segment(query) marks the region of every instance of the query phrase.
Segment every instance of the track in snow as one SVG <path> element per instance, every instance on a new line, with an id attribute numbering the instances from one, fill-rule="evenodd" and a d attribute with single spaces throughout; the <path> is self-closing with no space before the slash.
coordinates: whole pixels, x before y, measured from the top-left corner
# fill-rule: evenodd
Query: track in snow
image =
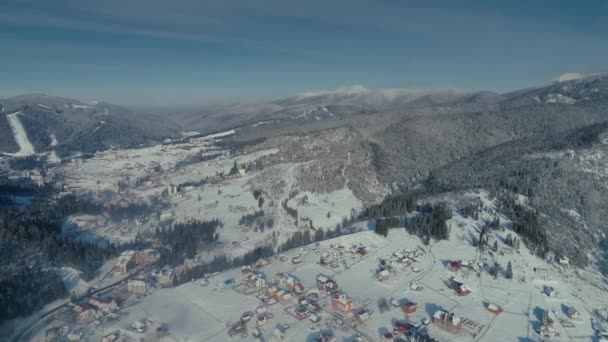
<path id="1" fill-rule="evenodd" d="M 30 142 L 25 131 L 23 126 L 18 118 L 18 114 L 20 114 L 20 111 L 12 114 L 7 115 L 8 121 L 14 136 L 14 138 L 20 149 L 15 155 L 18 156 L 26 156 L 35 154 L 35 150 L 33 146 Z"/>

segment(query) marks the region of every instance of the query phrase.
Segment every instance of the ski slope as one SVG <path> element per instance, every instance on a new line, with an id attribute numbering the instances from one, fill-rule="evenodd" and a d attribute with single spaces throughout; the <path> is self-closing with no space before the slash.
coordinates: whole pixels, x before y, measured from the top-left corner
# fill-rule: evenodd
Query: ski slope
<path id="1" fill-rule="evenodd" d="M 25 130 L 18 117 L 18 114 L 20 114 L 20 111 L 12 114 L 7 115 L 7 118 L 12 131 L 16 142 L 20 149 L 15 155 L 18 156 L 26 156 L 30 155 L 35 154 L 35 150 L 33 146 L 30 142 L 25 131 Z"/>

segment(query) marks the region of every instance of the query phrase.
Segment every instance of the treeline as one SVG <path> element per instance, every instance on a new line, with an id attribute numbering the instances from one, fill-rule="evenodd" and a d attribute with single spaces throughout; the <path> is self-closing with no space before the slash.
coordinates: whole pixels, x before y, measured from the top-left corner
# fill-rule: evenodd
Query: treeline
<path id="1" fill-rule="evenodd" d="M 195 164 L 201 163 L 207 161 L 213 160 L 221 156 L 221 153 L 204 154 L 200 153 L 202 154 L 197 154 L 186 159 L 178 161 L 175 165 L 175 169 L 178 170 L 184 167 Z"/>
<path id="2" fill-rule="evenodd" d="M 541 257 L 545 257 L 549 251 L 549 247 L 547 233 L 541 223 L 537 212 L 519 204 L 518 204 L 513 198 L 509 198 L 502 201 L 503 209 L 512 219 L 513 225 L 513 231 L 523 237 L 534 252 Z"/>
<path id="3" fill-rule="evenodd" d="M 105 207 L 111 219 L 115 221 L 119 221 L 125 219 L 130 219 L 136 217 L 141 217 L 149 215 L 153 213 L 156 206 L 145 203 L 129 203 L 128 205 L 124 206 L 120 204 L 114 205 L 109 205 Z"/>
<path id="4" fill-rule="evenodd" d="M 257 232 L 259 231 L 263 233 L 266 228 L 271 229 L 274 225 L 274 219 L 271 217 L 266 217 L 264 210 L 260 210 L 251 214 L 243 214 L 239 220 L 239 225 L 244 225 L 248 227 L 253 227 L 254 231 Z M 261 199 L 263 197 L 258 197 Z"/>
<path id="5" fill-rule="evenodd" d="M 404 228 L 404 223 L 401 217 L 390 217 L 386 218 L 380 218 L 375 221 L 375 227 L 374 231 L 378 234 L 387 237 L 389 230 L 393 228 Z"/>
<path id="6" fill-rule="evenodd" d="M 184 259 L 194 257 L 197 253 L 203 244 L 213 242 L 217 240 L 216 230 L 224 225 L 219 219 L 213 219 L 211 220 L 195 221 L 184 223 L 176 223 L 169 227 L 156 228 L 155 236 L 157 239 L 165 249 L 161 254 L 160 264 L 164 265 L 177 265 L 182 263 Z"/>
<path id="7" fill-rule="evenodd" d="M 30 250 L 36 253 L 31 256 L 32 260 L 42 260 L 42 264 L 36 263 L 29 267 L 24 265 L 29 260 L 16 260 L 20 257 L 11 258 L 10 254 L 6 254 L 4 274 L 0 283 L 0 314 L 1 320 L 29 314 L 50 302 L 65 296 L 67 292 L 59 276 L 53 272 L 42 269 L 50 266 L 59 267 L 68 266 L 80 270 L 84 279 L 89 280 L 95 276 L 100 266 L 110 258 L 118 254 L 119 248 L 111 244 L 100 245 L 79 241 L 68 241 L 61 234 L 61 225 L 67 216 L 76 213 L 97 213 L 101 210 L 99 206 L 85 199 L 80 199 L 70 195 L 62 197 L 55 201 L 43 200 L 35 201 L 22 211 L 12 208 L 0 208 L 0 244 L 9 249 Z"/>
<path id="8" fill-rule="evenodd" d="M 51 301 L 60 298 L 66 297 L 68 293 L 62 280 L 56 272 L 50 271 L 44 271 L 37 269 L 31 269 L 24 266 L 15 273 L 0 280 L 0 309 L 0 321 L 8 320 L 20 316 L 28 315 L 38 310 Z"/>
<path id="9" fill-rule="evenodd" d="M 422 238 L 424 243 L 428 245 L 430 243 L 430 239 L 440 240 L 449 239 L 449 228 L 446 222 L 452 218 L 452 210 L 446 203 L 438 203 L 436 204 L 426 204 L 423 206 L 418 208 L 418 211 L 422 212 L 422 215 L 418 215 L 413 218 L 410 224 L 409 229 L 411 233 L 417 235 Z"/>
<path id="10" fill-rule="evenodd" d="M 22 212 L 12 208 L 0 209 L 0 241 L 18 246 L 33 246 L 40 250 L 51 264 L 55 266 L 71 266 L 83 272 L 83 278 L 89 279 L 95 276 L 96 271 L 105 261 L 118 253 L 118 248 L 110 243 L 103 246 L 82 241 L 68 241 L 61 236 L 61 225 L 67 216 L 76 213 L 96 213 L 100 209 L 97 205 L 85 200 L 80 200 L 72 196 L 65 196 L 55 202 L 43 201 L 34 202 Z"/>
<path id="11" fill-rule="evenodd" d="M 400 216 L 412 212 L 416 209 L 417 197 L 415 193 L 402 193 L 391 195 L 384 199 L 381 203 L 368 207 L 361 215 L 363 219 L 374 219 L 386 217 Z"/>
<path id="12" fill-rule="evenodd" d="M 31 155 L 33 156 L 15 157 L 9 159 L 9 166 L 14 170 L 19 171 L 26 170 L 41 169 L 45 167 L 47 160 L 47 156 L 43 156 Z"/>
<path id="13" fill-rule="evenodd" d="M 181 284 L 189 281 L 203 277 L 206 273 L 220 272 L 232 268 L 254 264 L 259 258 L 268 258 L 275 255 L 275 250 L 271 245 L 258 247 L 242 256 L 232 259 L 225 255 L 216 256 L 213 260 L 205 264 L 196 266 L 187 271 L 177 278 L 177 284 Z M 281 252 L 331 238 L 350 233 L 350 231 L 343 229 L 341 225 L 337 225 L 335 229 L 325 232 L 322 230 L 316 230 L 314 234 L 309 230 L 303 231 L 299 231 L 290 237 L 287 241 L 276 248 L 276 252 Z M 276 241 L 276 233 L 273 233 L 273 241 Z"/>

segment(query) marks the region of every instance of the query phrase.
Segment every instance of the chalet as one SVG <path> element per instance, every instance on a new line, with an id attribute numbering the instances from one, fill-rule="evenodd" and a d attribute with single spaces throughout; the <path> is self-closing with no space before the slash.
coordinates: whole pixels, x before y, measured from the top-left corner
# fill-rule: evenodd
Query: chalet
<path id="1" fill-rule="evenodd" d="M 287 282 L 288 274 L 281 272 L 280 272 L 275 275 L 275 283 L 280 286 L 285 286 Z"/>
<path id="2" fill-rule="evenodd" d="M 382 335 L 382 342 L 394 342 L 394 337 L 392 333 L 388 332 Z"/>
<path id="3" fill-rule="evenodd" d="M 81 303 L 75 305 L 72 310 L 76 316 L 77 321 L 82 322 L 89 322 L 102 317 L 103 313 L 96 307 L 87 303 Z"/>
<path id="4" fill-rule="evenodd" d="M 358 323 L 365 324 L 370 318 L 370 313 L 364 308 L 362 308 L 357 310 L 354 313 L 355 319 L 360 322 Z"/>
<path id="5" fill-rule="evenodd" d="M 563 267 L 568 267 L 570 264 L 570 259 L 563 255 L 558 258 L 558 264 Z"/>
<path id="6" fill-rule="evenodd" d="M 101 342 L 111 342 L 118 341 L 120 337 L 120 331 L 118 330 L 106 335 L 101 338 Z"/>
<path id="7" fill-rule="evenodd" d="M 503 309 L 501 307 L 494 304 L 489 303 L 486 308 L 487 308 L 488 311 L 496 315 L 498 315 L 503 312 Z"/>
<path id="8" fill-rule="evenodd" d="M 127 274 L 133 265 L 133 260 L 135 253 L 135 251 L 123 251 L 119 257 L 115 266 L 115 269 L 118 274 L 125 275 Z"/>
<path id="9" fill-rule="evenodd" d="M 377 278 L 379 281 L 383 281 L 389 279 L 390 275 L 390 273 L 389 271 L 385 269 L 386 270 L 382 270 L 377 273 Z"/>
<path id="10" fill-rule="evenodd" d="M 240 318 L 241 322 L 245 323 L 249 322 L 254 315 L 254 313 L 250 311 L 247 311 L 242 314 Z"/>
<path id="11" fill-rule="evenodd" d="M 169 221 L 173 219 L 173 215 L 172 213 L 168 211 L 165 211 L 160 214 L 159 219 L 162 223 L 163 222 Z"/>
<path id="12" fill-rule="evenodd" d="M 533 268 L 533 270 L 536 275 L 540 275 L 545 276 L 550 275 L 551 271 L 549 269 L 540 267 L 537 267 Z"/>
<path id="13" fill-rule="evenodd" d="M 173 269 L 171 267 L 165 266 L 160 271 L 156 271 L 154 275 L 161 287 L 169 287 L 174 285 L 175 273 Z"/>
<path id="14" fill-rule="evenodd" d="M 117 311 L 119 308 L 117 302 L 113 299 L 107 298 L 103 298 L 91 297 L 89 300 L 89 304 L 93 305 L 94 306 L 99 310 L 104 313 L 108 314 Z"/>
<path id="15" fill-rule="evenodd" d="M 418 283 L 414 282 L 411 282 L 409 288 L 412 290 L 417 291 L 421 291 L 423 288 L 423 286 Z"/>
<path id="16" fill-rule="evenodd" d="M 267 324 L 268 322 L 268 316 L 265 314 L 261 314 L 263 315 L 258 315 L 256 321 L 257 326 L 263 326 Z"/>
<path id="17" fill-rule="evenodd" d="M 580 312 L 575 309 L 574 307 L 570 306 L 567 309 L 567 315 L 570 319 L 577 320 L 581 320 L 582 318 Z"/>
<path id="18" fill-rule="evenodd" d="M 263 274 L 255 272 L 248 275 L 245 280 L 245 283 L 250 286 L 255 288 L 260 289 L 264 288 L 266 285 L 266 278 Z"/>
<path id="19" fill-rule="evenodd" d="M 142 250 L 136 252 L 134 256 L 134 261 L 136 265 L 146 265 L 155 262 L 160 258 L 160 254 L 157 250 L 150 248 Z"/>
<path id="20" fill-rule="evenodd" d="M 332 309 L 335 311 L 340 311 L 345 313 L 349 313 L 352 312 L 353 306 L 353 301 L 349 296 L 342 292 L 338 293 L 335 293 L 332 297 Z"/>
<path id="21" fill-rule="evenodd" d="M 393 331 L 394 335 L 399 336 L 404 336 L 408 334 L 408 331 L 413 327 L 409 323 L 401 321 L 396 321 L 393 326 Z"/>
<path id="22" fill-rule="evenodd" d="M 145 320 L 140 320 L 135 322 L 130 326 L 139 333 L 144 333 L 146 330 L 148 325 L 147 324 Z"/>
<path id="23" fill-rule="evenodd" d="M 233 336 L 234 335 L 238 335 L 243 334 L 245 333 L 247 329 L 246 325 L 239 321 L 239 322 L 236 323 L 232 325 L 229 331 L 229 335 Z"/>
<path id="24" fill-rule="evenodd" d="M 336 342 L 337 340 L 333 333 L 329 332 L 323 332 L 319 338 L 318 342 Z"/>
<path id="25" fill-rule="evenodd" d="M 548 296 L 551 297 L 555 297 L 557 294 L 557 292 L 555 288 L 548 286 L 544 286 L 543 292 Z"/>
<path id="26" fill-rule="evenodd" d="M 261 258 L 257 260 L 255 264 L 255 267 L 260 268 L 269 265 L 271 263 L 268 259 L 264 258 Z"/>
<path id="27" fill-rule="evenodd" d="M 410 314 L 411 314 L 417 311 L 418 306 L 417 305 L 415 302 L 409 302 L 405 304 L 404 304 L 401 308 L 405 315 Z"/>
<path id="28" fill-rule="evenodd" d="M 267 288 L 265 295 L 271 298 L 278 298 L 278 294 L 279 290 L 277 286 L 272 286 Z"/>
<path id="29" fill-rule="evenodd" d="M 461 318 L 456 316 L 455 314 L 444 311 L 438 310 L 433 316 L 433 324 L 439 328 L 454 334 L 460 334 L 463 329 L 463 322 Z"/>
<path id="30" fill-rule="evenodd" d="M 147 282 L 143 279 L 129 279 L 127 283 L 127 288 L 130 293 L 145 295 L 146 294 L 148 290 L 148 286 Z"/>
<path id="31" fill-rule="evenodd" d="M 556 331 L 553 327 L 549 326 L 543 325 L 538 331 L 539 334 L 544 337 L 550 337 L 548 338 L 559 336 L 559 332 Z"/>
<path id="32" fill-rule="evenodd" d="M 544 326 L 552 327 L 553 326 L 555 322 L 552 316 L 550 311 L 544 311 L 543 313 L 543 317 L 542 321 Z"/>
<path id="33" fill-rule="evenodd" d="M 459 261 L 454 260 L 449 262 L 447 268 L 451 271 L 458 271 L 461 267 Z"/>
<path id="34" fill-rule="evenodd" d="M 300 320 L 307 318 L 310 314 L 309 310 L 308 309 L 305 305 L 300 305 L 296 307 L 294 311 L 297 319 L 298 318 Z"/>
<path id="35" fill-rule="evenodd" d="M 466 296 L 470 294 L 472 292 L 465 284 L 461 284 L 460 286 L 456 288 L 456 293 L 460 296 Z"/>
<path id="36" fill-rule="evenodd" d="M 329 292 L 336 291 L 338 288 L 338 284 L 331 278 L 322 274 L 319 274 L 316 279 L 317 287 L 320 290 Z"/>

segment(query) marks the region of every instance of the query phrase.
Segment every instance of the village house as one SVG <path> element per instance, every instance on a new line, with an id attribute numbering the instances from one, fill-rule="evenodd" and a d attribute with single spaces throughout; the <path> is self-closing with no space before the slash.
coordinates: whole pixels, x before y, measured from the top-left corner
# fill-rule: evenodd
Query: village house
<path id="1" fill-rule="evenodd" d="M 135 264 L 140 266 L 142 265 L 146 265 L 155 262 L 160 258 L 160 254 L 157 250 L 150 248 L 142 250 L 141 250 L 136 253 L 135 252 L 134 260 Z"/>
<path id="2" fill-rule="evenodd" d="M 348 313 L 352 312 L 353 306 L 353 301 L 349 296 L 342 292 L 338 292 L 340 293 L 335 293 L 332 297 L 332 309 L 335 311 L 340 311 L 344 313 Z"/>
<path id="3" fill-rule="evenodd" d="M 329 332 L 323 332 L 320 337 L 319 340 L 319 342 L 336 342 L 337 340 L 333 333 Z"/>
<path id="4" fill-rule="evenodd" d="M 407 314 L 411 314 L 417 311 L 418 305 L 414 302 L 409 302 L 400 307 L 406 316 Z"/>
<path id="5" fill-rule="evenodd" d="M 118 341 L 120 337 L 120 331 L 118 330 L 102 337 L 101 342 L 111 342 Z"/>
<path id="6" fill-rule="evenodd" d="M 537 275 L 545 276 L 550 275 L 551 271 L 549 269 L 540 267 L 536 267 L 534 268 L 533 269 L 534 273 Z"/>
<path id="7" fill-rule="evenodd" d="M 255 263 L 255 267 L 260 268 L 269 265 L 271 263 L 268 259 L 264 258 L 259 258 Z"/>
<path id="8" fill-rule="evenodd" d="M 173 219 L 173 215 L 172 213 L 168 211 L 165 211 L 160 214 L 159 219 L 162 223 L 163 222 L 169 221 Z"/>
<path id="9" fill-rule="evenodd" d="M 133 265 L 133 260 L 135 253 L 135 251 L 124 251 L 126 252 L 122 252 L 118 259 L 116 264 L 115 269 L 117 273 L 122 275 L 126 275 L 132 267 Z"/>
<path id="10" fill-rule="evenodd" d="M 563 255 L 558 258 L 558 264 L 563 267 L 568 267 L 570 264 L 570 259 Z"/>
<path id="11" fill-rule="evenodd" d="M 382 342 L 394 342 L 394 337 L 392 333 L 388 332 L 387 332 L 382 335 Z"/>
<path id="12" fill-rule="evenodd" d="M 489 303 L 487 306 L 488 311 L 496 315 L 499 315 L 503 310 L 501 307 L 494 304 Z"/>
<path id="13" fill-rule="evenodd" d="M 129 279 L 127 283 L 127 288 L 130 293 L 138 294 L 143 295 L 147 294 L 148 290 L 148 286 L 147 282 L 143 279 Z"/>
<path id="14" fill-rule="evenodd" d="M 76 320 L 82 323 L 89 322 L 102 317 L 103 313 L 96 307 L 87 303 L 81 303 L 73 305 L 75 306 L 71 309 L 76 316 Z"/>
<path id="15" fill-rule="evenodd" d="M 260 289 L 264 288 L 266 285 L 266 277 L 261 273 L 260 273 L 254 272 L 256 273 L 251 273 L 246 277 L 245 282 L 248 285 L 255 288 Z"/>
<path id="16" fill-rule="evenodd" d="M 577 320 L 581 320 L 582 318 L 582 317 L 579 311 L 577 311 L 574 307 L 570 306 L 567 309 L 567 315 L 570 319 Z"/>
<path id="17" fill-rule="evenodd" d="M 460 270 L 461 266 L 459 262 L 460 261 L 454 260 L 449 262 L 447 268 L 451 271 L 456 271 Z"/>
<path id="18" fill-rule="evenodd" d="M 94 306 L 104 313 L 108 314 L 117 311 L 119 308 L 117 303 L 114 299 L 108 298 L 103 298 L 91 297 L 89 300 L 89 304 L 93 305 Z"/>
<path id="19" fill-rule="evenodd" d="M 154 275 L 161 287 L 169 287 L 174 285 L 175 273 L 173 269 L 171 267 L 165 266 L 160 270 L 155 272 Z"/>
<path id="20" fill-rule="evenodd" d="M 390 277 L 390 272 L 387 270 L 385 269 L 378 272 L 377 273 L 377 278 L 379 281 L 383 281 L 389 279 Z"/>
<path id="21" fill-rule="evenodd" d="M 393 331 L 394 335 L 399 336 L 403 336 L 407 335 L 407 334 L 412 327 L 412 325 L 406 322 L 400 321 L 396 321 L 393 326 Z"/>
<path id="22" fill-rule="evenodd" d="M 472 292 L 471 289 L 466 286 L 466 284 L 462 284 L 456 288 L 456 293 L 460 296 L 466 296 L 470 294 Z"/>
<path id="23" fill-rule="evenodd" d="M 439 328 L 454 334 L 460 334 L 463 329 L 463 322 L 461 318 L 456 316 L 455 314 L 444 311 L 438 310 L 433 316 L 433 324 Z"/>
<path id="24" fill-rule="evenodd" d="M 308 309 L 305 305 L 298 305 L 294 311 L 297 319 L 301 320 L 307 318 L 310 314 L 309 310 Z"/>
<path id="25" fill-rule="evenodd" d="M 338 288 L 338 284 L 331 278 L 322 274 L 319 274 L 316 279 L 317 287 L 320 290 L 328 292 L 332 292 L 337 290 Z"/>
<path id="26" fill-rule="evenodd" d="M 555 297 L 557 294 L 557 292 L 555 288 L 548 286 L 544 286 L 544 288 L 543 290 L 546 295 L 550 297 Z"/>
<path id="27" fill-rule="evenodd" d="M 369 311 L 364 308 L 360 308 L 362 309 L 359 309 L 354 312 L 355 319 L 361 324 L 365 324 L 370 318 L 370 316 Z"/>

